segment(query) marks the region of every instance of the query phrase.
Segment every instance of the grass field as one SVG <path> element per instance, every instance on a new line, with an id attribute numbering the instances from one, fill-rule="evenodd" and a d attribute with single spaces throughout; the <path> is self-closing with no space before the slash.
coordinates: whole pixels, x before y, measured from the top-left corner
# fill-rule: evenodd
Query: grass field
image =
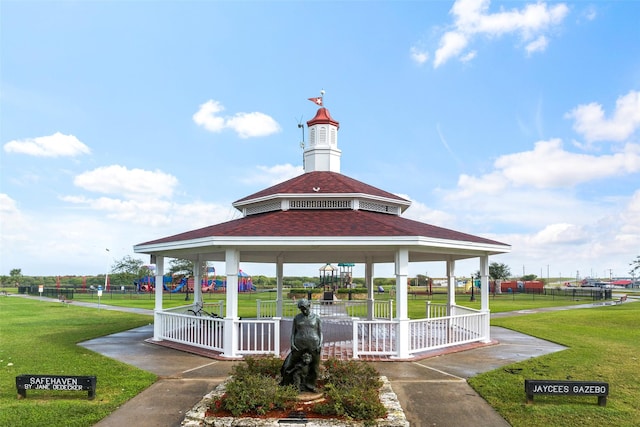
<path id="1" fill-rule="evenodd" d="M 515 427 L 561 426 L 565 427 L 640 426 L 640 417 L 638 369 L 640 357 L 640 303 L 629 303 L 585 310 L 572 310 L 506 318 L 494 319 L 491 323 L 564 345 L 570 349 L 517 363 L 471 378 L 469 382 L 482 396 Z M 606 407 L 597 406 L 597 397 L 536 396 L 533 404 L 525 404 L 524 379 L 604 381 L 609 383 L 610 391 Z"/>
<path id="2" fill-rule="evenodd" d="M 523 310 L 534 308 L 573 305 L 593 302 L 589 297 L 574 298 L 570 295 L 550 295 L 515 293 L 510 294 L 489 295 L 489 303 L 492 314 L 508 311 Z M 102 304 L 130 307 L 153 309 L 155 302 L 153 293 L 109 293 L 105 292 L 100 300 Z M 413 319 L 425 318 L 426 301 L 443 304 L 447 302 L 447 295 L 443 289 L 430 295 L 419 294 L 415 295 L 410 294 L 408 298 L 408 309 L 409 317 Z M 239 294 L 239 317 L 250 318 L 256 316 L 256 300 L 268 301 L 276 299 L 276 292 L 252 292 Z M 173 294 L 165 292 L 163 296 L 163 307 L 168 308 L 191 304 L 193 300 L 193 294 L 189 295 L 190 301 L 185 301 L 185 293 L 177 293 Z M 480 295 L 476 295 L 476 300 L 472 302 L 469 294 L 461 293 L 456 295 L 456 304 L 476 309 L 481 307 Z M 98 299 L 95 293 L 83 293 L 75 292 L 74 300 L 97 303 Z M 225 300 L 226 293 L 203 293 L 203 302 L 208 303 Z M 387 290 L 384 294 L 375 293 L 375 299 L 381 301 L 387 301 L 396 297 Z M 424 291 L 424 287 L 414 287 L 413 289 Z M 340 298 L 347 299 L 347 294 L 340 294 Z M 361 293 L 359 297 L 364 297 Z"/>
<path id="3" fill-rule="evenodd" d="M 492 324 L 505 327 L 568 346 L 568 350 L 518 363 L 472 378 L 471 385 L 515 427 L 544 426 L 637 426 L 640 418 L 637 397 L 640 393 L 640 384 L 637 380 L 638 359 L 640 355 L 640 303 L 631 303 L 586 310 L 575 310 L 493 319 Z M 0 296 L 0 426 L 90 426 L 154 382 L 154 375 L 91 352 L 76 345 L 78 342 L 147 324 L 151 321 L 149 316 L 91 309 L 42 300 Z M 525 405 L 524 379 L 567 379 L 607 381 L 611 386 L 607 407 L 597 406 L 597 398 L 545 396 L 536 398 L 534 404 Z M 27 399 L 16 399 L 15 376 L 20 374 L 47 374 L 96 375 L 98 379 L 97 398 L 92 401 L 87 400 L 85 392 L 27 392 Z M 497 295 L 490 300 L 491 312 L 496 312 L 585 303 L 590 301 L 535 295 Z M 101 303 L 152 309 L 154 304 L 153 296 L 148 294 L 108 295 L 101 298 Z M 255 317 L 256 299 L 275 300 L 275 293 L 240 294 L 240 316 Z M 410 317 L 422 317 L 427 300 L 444 304 L 447 295 L 437 294 L 429 297 L 419 296 L 409 298 Z M 187 304 L 182 293 L 164 297 L 164 306 L 169 307 Z M 459 304 L 479 309 L 480 301 L 471 302 L 468 295 L 461 294 L 456 298 Z M 76 294 L 73 299 L 97 302 L 96 296 Z M 225 298 L 224 294 L 207 294 L 204 301 L 209 302 Z M 376 299 L 389 299 L 389 293 L 376 295 Z"/>
<path id="4" fill-rule="evenodd" d="M 113 411 L 119 406 L 156 381 L 155 375 L 92 352 L 75 344 L 82 341 L 148 324 L 152 319 L 148 316 L 78 307 L 66 307 L 61 303 L 10 297 L 0 297 L 0 409 L 0 425 L 13 427 L 30 426 L 90 426 Z M 98 377 L 96 398 L 90 402 L 87 398 L 87 392 L 70 392 L 28 391 L 26 399 L 17 400 L 15 377 L 21 374 L 74 375 L 94 375 Z"/>

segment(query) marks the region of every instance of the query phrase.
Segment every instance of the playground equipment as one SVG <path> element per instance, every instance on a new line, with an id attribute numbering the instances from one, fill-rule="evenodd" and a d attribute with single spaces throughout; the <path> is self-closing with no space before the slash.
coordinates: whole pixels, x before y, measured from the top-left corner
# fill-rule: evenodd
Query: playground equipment
<path id="1" fill-rule="evenodd" d="M 167 275 L 163 276 L 163 290 L 172 293 L 183 292 L 193 292 L 194 286 L 194 278 L 182 273 L 171 276 Z M 215 275 L 215 270 L 212 266 L 207 269 L 207 277 L 203 278 L 200 284 L 202 292 L 222 292 L 226 291 L 226 280 L 217 279 Z M 252 284 L 252 278 L 246 273 L 240 270 L 238 274 L 238 292 L 247 292 L 256 291 L 256 287 Z M 145 276 L 133 282 L 137 288 L 138 292 L 152 292 L 155 288 L 155 276 Z M 208 273 L 214 273 L 213 279 L 208 278 Z"/>
<path id="2" fill-rule="evenodd" d="M 340 270 L 340 282 L 343 288 L 352 288 L 353 272 L 354 263 L 339 263 L 338 266 Z"/>
<path id="3" fill-rule="evenodd" d="M 338 278 L 336 275 L 337 268 L 333 266 L 329 263 L 319 269 L 320 275 L 320 282 L 319 286 L 322 286 L 324 290 L 323 295 L 323 301 L 334 301 L 334 293 L 337 288 L 337 282 Z"/>
<path id="4" fill-rule="evenodd" d="M 240 292 L 244 292 L 255 291 L 256 287 L 253 285 L 251 277 L 246 273 L 241 270 L 239 270 L 238 277 L 238 291 Z"/>
<path id="5" fill-rule="evenodd" d="M 173 293 L 181 292 L 183 288 L 187 287 L 186 288 L 185 291 L 189 289 L 189 280 L 188 276 L 184 276 L 180 278 L 178 282 L 174 286 L 175 280 L 172 280 L 171 282 L 173 286 L 173 289 L 169 288 L 166 284 L 167 283 L 163 283 L 163 286 L 164 290 Z"/>

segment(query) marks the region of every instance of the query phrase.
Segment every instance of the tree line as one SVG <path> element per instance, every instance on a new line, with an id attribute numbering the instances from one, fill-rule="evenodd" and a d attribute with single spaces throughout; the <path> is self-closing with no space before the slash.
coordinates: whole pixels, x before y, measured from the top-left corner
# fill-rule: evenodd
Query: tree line
<path id="1" fill-rule="evenodd" d="M 97 287 L 105 284 L 105 275 L 85 276 L 24 276 L 20 268 L 13 268 L 8 276 L 4 275 L 0 276 L 0 286 L 4 287 L 27 286 L 37 286 L 42 285 L 46 287 L 57 286 L 58 282 L 63 286 L 78 288 L 83 286 L 90 287 Z M 133 286 L 134 282 L 142 277 L 154 274 L 148 265 L 141 259 L 126 256 L 113 263 L 108 274 L 110 286 Z M 529 281 L 539 279 L 535 274 L 529 274 L 518 277 L 511 276 L 511 269 L 506 264 L 494 262 L 489 265 L 489 280 L 501 280 L 514 279 Z M 171 275 L 179 273 L 193 275 L 194 265 L 192 261 L 177 259 L 170 259 L 167 273 Z M 283 283 L 285 287 L 300 288 L 306 283 L 320 284 L 320 277 L 299 276 L 283 277 Z M 262 275 L 252 276 L 252 283 L 258 288 L 274 288 L 277 284 L 275 278 Z M 429 282 L 429 276 L 420 274 L 409 279 L 409 285 L 427 286 Z M 395 286 L 395 278 L 374 278 L 374 286 Z M 630 263 L 631 269 L 628 273 L 635 277 L 640 271 L 640 255 Z M 351 282 L 357 286 L 365 286 L 364 278 L 353 277 Z M 476 271 L 473 278 L 480 279 L 480 272 Z M 206 263 L 202 264 L 200 271 L 206 271 Z M 218 275 L 217 279 L 224 280 L 225 276 Z"/>

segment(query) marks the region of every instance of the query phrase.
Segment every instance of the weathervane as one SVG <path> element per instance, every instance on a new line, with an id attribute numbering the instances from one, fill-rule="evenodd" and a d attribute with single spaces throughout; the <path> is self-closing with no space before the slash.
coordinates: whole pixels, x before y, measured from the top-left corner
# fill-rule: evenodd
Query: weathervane
<path id="1" fill-rule="evenodd" d="M 321 96 L 319 97 L 309 98 L 307 99 L 313 102 L 319 106 L 323 106 L 323 99 L 325 92 L 323 89 L 320 92 Z"/>

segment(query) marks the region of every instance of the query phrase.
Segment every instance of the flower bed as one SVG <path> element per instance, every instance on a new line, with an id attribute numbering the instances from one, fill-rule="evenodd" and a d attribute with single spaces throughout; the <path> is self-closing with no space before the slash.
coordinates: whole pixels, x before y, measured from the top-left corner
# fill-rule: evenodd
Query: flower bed
<path id="1" fill-rule="evenodd" d="M 304 425 L 308 427 L 362 427 L 367 426 L 390 427 L 410 427 L 401 406 L 386 376 L 380 376 L 382 386 L 379 391 L 380 400 L 387 411 L 386 417 L 370 422 L 323 417 L 310 413 L 306 413 L 305 418 L 301 418 L 295 409 L 274 417 L 268 413 L 264 416 L 248 417 L 221 416 L 224 414 L 213 414 L 210 409 L 214 402 L 219 401 L 226 392 L 226 387 L 231 377 L 210 392 L 188 412 L 180 426 L 187 427 L 282 427 L 288 425 Z M 295 413 L 295 418 L 290 415 Z"/>

